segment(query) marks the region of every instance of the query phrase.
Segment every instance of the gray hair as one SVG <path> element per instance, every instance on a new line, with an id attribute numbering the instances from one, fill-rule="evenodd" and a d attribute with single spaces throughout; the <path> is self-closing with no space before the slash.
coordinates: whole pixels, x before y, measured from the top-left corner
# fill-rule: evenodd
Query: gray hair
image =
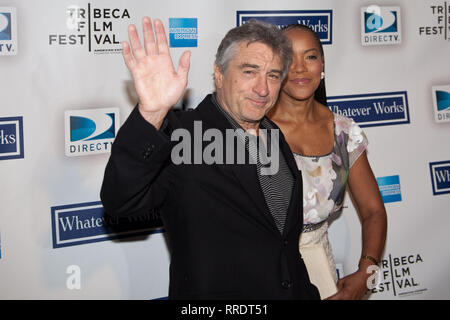
<path id="1" fill-rule="evenodd" d="M 228 32 L 221 42 L 217 50 L 215 63 L 223 74 L 227 69 L 229 62 L 235 57 L 237 45 L 242 42 L 246 42 L 250 44 L 254 42 L 259 42 L 264 44 L 271 48 L 273 52 L 279 56 L 283 64 L 282 77 L 284 78 L 287 74 L 292 57 L 292 49 L 291 42 L 277 26 L 253 19 L 240 26 L 232 29 Z"/>

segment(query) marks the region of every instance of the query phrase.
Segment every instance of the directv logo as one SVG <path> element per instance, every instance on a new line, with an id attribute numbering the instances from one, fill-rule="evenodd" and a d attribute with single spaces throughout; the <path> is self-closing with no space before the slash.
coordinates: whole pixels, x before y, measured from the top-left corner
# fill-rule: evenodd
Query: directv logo
<path id="1" fill-rule="evenodd" d="M 410 123 L 407 94 L 404 90 L 403 92 L 398 92 L 382 93 L 327 97 L 328 108 L 333 112 L 351 118 L 358 123 L 360 127 L 365 127 L 389 125 L 406 124 Z"/>
<path id="2" fill-rule="evenodd" d="M 17 44 L 16 9 L 12 7 L 0 7 L 0 55 L 17 55 Z"/>
<path id="3" fill-rule="evenodd" d="M 307 26 L 316 32 L 321 40 L 322 44 L 332 44 L 332 10 L 284 10 L 280 11 L 237 11 L 237 27 L 243 24 L 247 21 L 253 19 L 276 25 L 280 28 L 293 24 L 302 24 Z"/>
<path id="4" fill-rule="evenodd" d="M 105 109 L 97 109 L 81 110 L 67 111 L 65 114 L 65 125 L 66 131 L 65 135 L 66 145 L 66 150 L 65 154 L 68 156 L 74 156 L 96 154 L 109 153 L 113 142 L 119 127 L 119 110 L 116 108 L 107 108 Z"/>
<path id="5" fill-rule="evenodd" d="M 401 43 L 400 9 L 399 7 L 388 7 L 370 6 L 361 8 L 361 37 L 362 45 L 366 46 L 369 45 L 382 45 L 397 44 Z"/>
<path id="6" fill-rule="evenodd" d="M 401 194 L 399 176 L 397 175 L 393 175 L 395 176 L 391 176 L 381 177 L 376 179 L 378 184 L 381 195 L 384 203 L 396 202 L 402 200 Z"/>
<path id="7" fill-rule="evenodd" d="M 432 184 L 432 190 L 434 195 L 446 194 L 450 193 L 450 161 L 442 161 L 440 162 L 433 162 L 429 164 Z"/>
<path id="8" fill-rule="evenodd" d="M 170 47 L 197 47 L 198 32 L 197 23 L 197 18 L 169 18 L 169 37 Z"/>
<path id="9" fill-rule="evenodd" d="M 445 86 L 436 86 L 432 87 L 433 101 L 434 110 L 435 116 L 435 120 L 437 123 L 450 122 L 450 85 Z"/>
<path id="10" fill-rule="evenodd" d="M 24 158 L 23 131 L 23 117 L 9 117 L 7 118 L 0 118 L 0 160 Z"/>
<path id="11" fill-rule="evenodd" d="M 11 34 L 11 13 L 7 12 L 0 12 L 0 40 L 10 40 L 12 39 Z"/>

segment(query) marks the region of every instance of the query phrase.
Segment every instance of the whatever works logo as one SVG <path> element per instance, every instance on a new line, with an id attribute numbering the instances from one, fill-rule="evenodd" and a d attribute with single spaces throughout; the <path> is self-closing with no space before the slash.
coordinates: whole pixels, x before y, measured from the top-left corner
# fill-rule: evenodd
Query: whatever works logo
<path id="1" fill-rule="evenodd" d="M 441 161 L 429 163 L 431 179 L 433 192 L 434 195 L 449 194 L 450 192 L 450 161 Z"/>
<path id="2" fill-rule="evenodd" d="M 51 212 L 53 243 L 53 248 L 58 248 L 83 244 L 88 243 L 146 235 L 154 233 L 159 233 L 163 232 L 162 222 L 158 211 L 152 210 L 139 216 L 134 216 L 121 218 L 107 215 L 104 210 L 103 205 L 99 202 L 79 203 L 51 207 Z"/>
<path id="3" fill-rule="evenodd" d="M 105 108 L 103 109 L 98 109 L 78 110 L 66 111 L 65 116 L 65 152 L 66 156 L 75 156 L 96 154 L 109 153 L 119 127 L 119 112 L 118 108 Z"/>
<path id="4" fill-rule="evenodd" d="M 393 92 L 339 96 L 327 97 L 327 103 L 330 110 L 335 113 L 351 118 L 362 127 L 405 124 L 410 124 L 408 101 L 406 91 Z"/>
<path id="5" fill-rule="evenodd" d="M 17 159 L 24 158 L 23 128 L 23 119 L 20 115 L 20 117 L 14 117 L 0 118 L 0 160 Z"/>
<path id="6" fill-rule="evenodd" d="M 332 10 L 279 10 L 275 11 L 257 10 L 251 10 L 249 11 L 245 10 L 243 11 L 237 11 L 236 15 L 237 23 L 237 27 L 252 19 L 259 20 L 282 28 L 292 24 L 299 24 L 306 25 L 317 33 L 323 45 L 332 44 Z"/>
<path id="7" fill-rule="evenodd" d="M 86 48 L 86 51 L 98 54 L 121 53 L 121 39 L 126 38 L 126 31 L 131 19 L 128 8 L 108 7 L 98 7 L 88 2 L 87 7 L 75 6 L 70 6 L 62 11 L 60 22 L 57 29 L 48 36 L 48 44 L 51 46 L 58 46 L 81 47 Z"/>

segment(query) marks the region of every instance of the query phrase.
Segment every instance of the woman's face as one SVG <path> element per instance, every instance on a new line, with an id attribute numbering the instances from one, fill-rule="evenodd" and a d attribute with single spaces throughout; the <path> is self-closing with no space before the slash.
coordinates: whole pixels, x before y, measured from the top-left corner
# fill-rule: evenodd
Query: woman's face
<path id="1" fill-rule="evenodd" d="M 284 94 L 296 100 L 305 100 L 313 96 L 321 81 L 321 72 L 323 71 L 324 65 L 323 57 L 321 54 L 319 45 L 310 31 L 295 28 L 285 32 L 286 36 L 292 40 L 293 55 L 288 74 L 284 82 L 281 90 L 281 94 Z"/>

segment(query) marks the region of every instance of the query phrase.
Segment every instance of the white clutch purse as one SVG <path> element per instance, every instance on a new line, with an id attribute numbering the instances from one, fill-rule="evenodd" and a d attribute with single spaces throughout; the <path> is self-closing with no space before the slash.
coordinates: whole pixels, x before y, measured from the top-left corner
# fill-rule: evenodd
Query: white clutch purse
<path id="1" fill-rule="evenodd" d="M 300 247 L 301 254 L 306 266 L 310 280 L 318 289 L 321 299 L 324 299 L 336 293 L 337 291 L 337 287 L 330 269 L 328 260 L 324 249 L 321 244 L 317 244 L 312 246 Z"/>

